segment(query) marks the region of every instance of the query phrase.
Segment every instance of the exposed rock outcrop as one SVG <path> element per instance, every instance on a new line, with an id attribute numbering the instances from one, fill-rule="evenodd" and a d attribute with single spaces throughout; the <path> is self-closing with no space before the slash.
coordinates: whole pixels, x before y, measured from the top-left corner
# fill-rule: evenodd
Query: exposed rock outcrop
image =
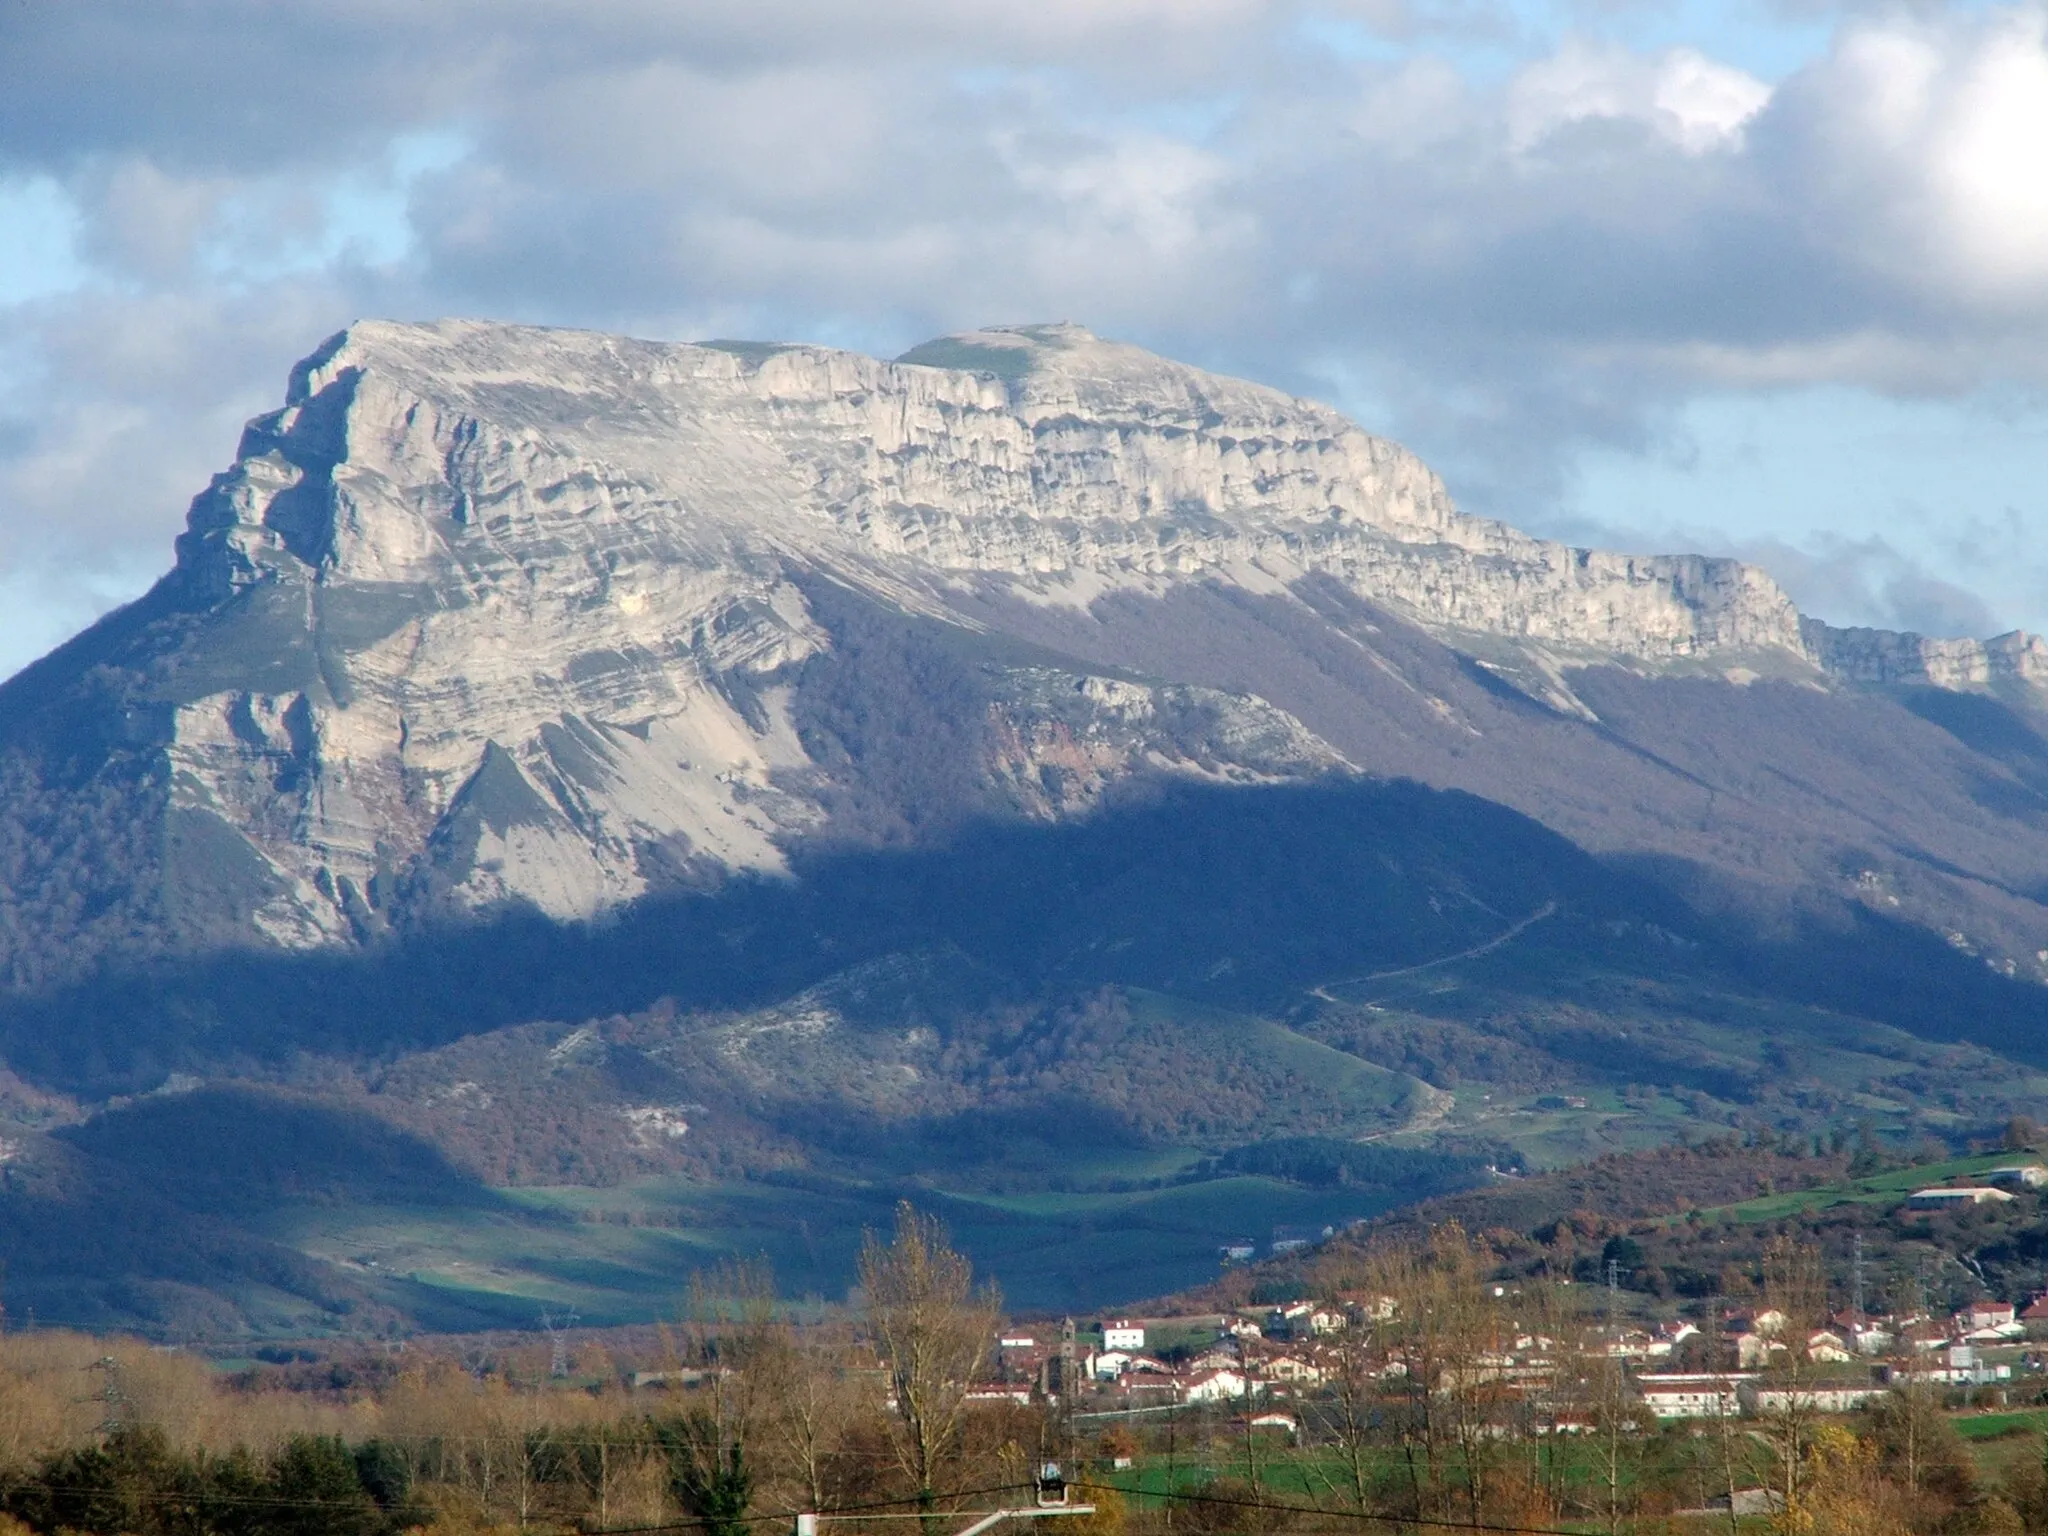
<path id="1" fill-rule="evenodd" d="M 2048 685 L 2048 641 L 2019 630 L 1988 639 L 1943 638 L 1858 627 L 1840 629 L 1809 618 L 1802 623 L 1802 635 L 1809 654 L 1824 671 L 1843 680 L 1880 685 L 1915 684 L 1955 690 L 1984 688 L 2003 684 Z"/>
<path id="2" fill-rule="evenodd" d="M 1957 643 L 1806 625 L 1766 573 L 1730 560 L 1577 550 L 1461 513 L 1421 461 L 1324 407 L 1057 326 L 976 332 L 926 344 L 893 363 L 814 347 L 726 343 L 660 345 L 593 334 L 463 322 L 370 323 L 336 336 L 294 371 L 283 408 L 250 424 L 235 464 L 194 501 L 174 571 L 93 657 L 95 689 L 114 688 L 129 748 L 162 756 L 170 814 L 233 844 L 246 923 L 286 947 L 351 941 L 403 916 L 527 901 L 554 917 L 587 916 L 660 884 L 783 870 L 793 844 L 845 819 L 813 714 L 817 664 L 844 644 L 817 612 L 823 590 L 970 636 L 967 595 L 1073 608 L 1203 581 L 1266 596 L 1325 580 L 1432 632 L 1556 709 L 1588 716 L 1562 674 L 1572 664 L 1776 670 L 1953 687 L 2044 676 L 2048 653 L 2031 637 Z M 958 804 L 1052 818 L 1077 811 L 1131 773 L 1162 770 L 1254 782 L 1346 768 L 1346 755 L 1260 697 L 990 654 L 972 663 Z M 58 654 L 0 696 L 0 714 L 29 715 L 53 694 L 85 699 L 84 667 Z"/>

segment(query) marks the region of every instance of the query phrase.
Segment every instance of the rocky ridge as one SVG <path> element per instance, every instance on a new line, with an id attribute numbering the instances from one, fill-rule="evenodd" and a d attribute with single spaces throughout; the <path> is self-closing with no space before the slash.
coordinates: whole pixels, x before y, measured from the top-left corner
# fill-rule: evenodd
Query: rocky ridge
<path id="1" fill-rule="evenodd" d="M 119 709 L 126 749 L 160 768 L 164 815 L 201 828 L 243 889 L 246 923 L 286 948 L 352 942 L 408 916 L 526 901 L 557 918 L 585 917 L 659 886 L 784 869 L 794 843 L 835 829 L 835 770 L 819 757 L 809 677 L 845 644 L 819 606 L 850 601 L 973 636 L 986 599 L 1086 612 L 1116 595 L 1151 597 L 1201 583 L 1288 601 L 1309 581 L 1329 581 L 1437 638 L 1555 712 L 1593 719 L 1566 672 L 1587 665 L 1966 689 L 2048 678 L 2048 647 L 2026 635 L 1975 643 L 1831 628 L 1803 619 L 1767 573 L 1731 560 L 1580 551 L 1462 513 L 1420 460 L 1319 405 L 1177 364 L 1064 325 L 949 336 L 888 362 L 821 348 L 724 342 L 669 346 L 586 333 L 450 321 L 358 324 L 295 369 L 283 408 L 250 424 L 234 464 L 194 501 L 174 570 L 151 596 L 0 690 L 0 734 L 34 736 L 33 720 Z M 1164 771 L 1251 783 L 1355 767 L 1347 753 L 1256 694 L 1010 655 L 979 663 L 977 802 L 1044 819 L 1072 814 L 1135 773 Z"/>

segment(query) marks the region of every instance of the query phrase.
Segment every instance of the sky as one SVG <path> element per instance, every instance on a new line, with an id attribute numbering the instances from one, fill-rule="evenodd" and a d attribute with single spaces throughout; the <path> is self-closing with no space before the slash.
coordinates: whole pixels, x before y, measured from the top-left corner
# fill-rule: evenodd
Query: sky
<path id="1" fill-rule="evenodd" d="M 1754 558 L 1819 618 L 1956 635 L 2048 627 L 2048 21 L 2042 4 L 1753 0 L 446 0 L 442 0 L 5 0 L 0 5 L 0 677 L 144 588 L 165 569 L 189 499 L 231 461 L 242 421 L 278 403 L 290 364 L 354 318 L 460 315 L 601 328 L 652 337 L 798 339 L 893 355 L 930 336 L 986 324 L 1057 320 L 1329 401 L 1428 458 L 1467 509 L 1584 545 Z"/>

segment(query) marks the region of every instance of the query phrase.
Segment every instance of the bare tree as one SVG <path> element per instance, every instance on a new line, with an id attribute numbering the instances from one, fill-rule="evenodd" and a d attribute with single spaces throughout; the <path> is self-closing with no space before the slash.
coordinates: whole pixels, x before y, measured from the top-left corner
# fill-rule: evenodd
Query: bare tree
<path id="1" fill-rule="evenodd" d="M 676 1355 L 698 1374 L 699 1384 L 687 1409 L 656 1426 L 656 1438 L 668 1461 L 670 1489 L 678 1504 L 704 1522 L 711 1536 L 745 1536 L 755 1477 L 747 1452 L 761 1414 L 765 1358 L 772 1352 L 779 1328 L 772 1275 L 765 1262 L 727 1262 L 692 1277 L 689 1304 Z"/>
<path id="2" fill-rule="evenodd" d="M 601 1529 L 612 1524 L 614 1503 L 623 1489 L 646 1462 L 650 1447 L 644 1424 L 607 1418 L 585 1426 L 567 1448 L 567 1463 L 594 1505 L 598 1525 Z"/>
<path id="3" fill-rule="evenodd" d="M 1638 1484 L 1636 1474 L 1642 1458 L 1645 1432 L 1644 1411 L 1621 1361 L 1603 1350 L 1590 1361 L 1587 1397 L 1593 1419 L 1587 1430 L 1601 1502 L 1600 1514 L 1610 1536 L 1619 1536 L 1627 1516 L 1632 1516 Z"/>
<path id="4" fill-rule="evenodd" d="M 1424 1245 L 1389 1247 L 1373 1255 L 1370 1267 L 1374 1291 L 1391 1299 L 1394 1313 L 1382 1326 L 1390 1357 L 1390 1395 L 1398 1399 L 1398 1434 L 1416 1511 L 1442 1520 L 1455 1517 L 1460 1492 L 1468 1519 L 1482 1519 L 1492 1471 L 1504 1448 L 1499 1318 L 1483 1297 L 1481 1252 L 1460 1226 L 1452 1222 L 1434 1230 Z"/>
<path id="5" fill-rule="evenodd" d="M 1578 1293 L 1552 1283 L 1532 1286 L 1526 1305 L 1533 1319 L 1531 1341 L 1546 1367 L 1529 1390 L 1527 1399 L 1528 1427 L 1537 1438 L 1530 1457 L 1531 1486 L 1552 1507 L 1561 1507 L 1574 1480 L 1564 1452 L 1592 1411 L 1589 1401 L 1593 1386 L 1590 1362 L 1596 1344 L 1581 1312 Z"/>
<path id="6" fill-rule="evenodd" d="M 1943 1442 L 1942 1430 L 1949 1424 L 1939 1394 L 1925 1373 L 1925 1368 L 1907 1357 L 1894 1366 L 1892 1390 L 1873 1407 L 1874 1434 L 1909 1491 L 1917 1495 L 1925 1484 L 1931 1449 Z"/>
<path id="7" fill-rule="evenodd" d="M 898 1205 L 893 1240 L 887 1243 L 869 1231 L 857 1263 L 872 1339 L 888 1371 L 894 1402 L 893 1437 L 900 1465 L 914 1487 L 921 1510 L 936 1510 L 938 1471 L 957 1440 L 968 1386 L 987 1358 L 999 1320 L 999 1297 L 992 1286 L 976 1290 L 969 1261 L 949 1246 L 942 1224 L 905 1203 Z"/>
<path id="8" fill-rule="evenodd" d="M 1818 1247 L 1782 1236 L 1773 1240 L 1764 1253 L 1764 1311 L 1758 1321 L 1777 1313 L 1774 1328 L 1785 1347 L 1776 1365 L 1768 1364 L 1760 1385 L 1756 1443 L 1768 1448 L 1770 1463 L 1758 1469 L 1761 1482 L 1773 1488 L 1787 1522 L 1800 1520 L 1801 1482 L 1809 1437 L 1818 1415 L 1813 1366 L 1808 1344 L 1826 1309 L 1825 1269 Z"/>
<path id="9" fill-rule="evenodd" d="M 786 1327 L 766 1341 L 756 1365 L 765 1399 L 765 1427 L 790 1480 L 795 1484 L 803 1509 L 820 1510 L 829 1506 L 828 1481 L 833 1463 L 855 1421 L 862 1416 L 853 1382 L 848 1377 L 845 1341 L 813 1328 L 806 1333 Z"/>
<path id="10" fill-rule="evenodd" d="M 1378 1335 L 1378 1318 L 1370 1318 L 1346 1328 L 1335 1340 L 1325 1358 L 1330 1404 L 1330 1427 L 1337 1444 L 1348 1494 L 1359 1512 L 1371 1507 L 1373 1476 L 1378 1461 L 1373 1449 L 1381 1416 L 1382 1375 L 1386 1367 L 1386 1351 Z"/>

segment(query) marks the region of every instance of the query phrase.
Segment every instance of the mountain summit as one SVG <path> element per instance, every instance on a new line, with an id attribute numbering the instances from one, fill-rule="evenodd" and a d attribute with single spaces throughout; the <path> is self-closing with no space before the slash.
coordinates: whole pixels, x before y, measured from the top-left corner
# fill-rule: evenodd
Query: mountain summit
<path id="1" fill-rule="evenodd" d="M 248 426 L 235 462 L 194 501 L 174 570 L 150 593 L 0 688 L 0 813 L 16 830 L 4 956 L 17 983 L 133 946 L 353 946 L 393 927 L 518 904 L 581 919 L 662 887 L 705 888 L 741 872 L 781 873 L 806 841 L 910 841 L 976 814 L 1066 817 L 1139 775 L 1266 783 L 1343 771 L 1402 773 L 1494 794 L 1596 847 L 1639 847 L 1627 808 L 1595 811 L 1569 768 L 1472 771 L 1497 746 L 1568 725 L 1600 756 L 1617 735 L 1584 677 L 1785 683 L 1812 694 L 1863 684 L 2034 690 L 2048 657 L 2031 636 L 1976 643 L 1833 629 L 1804 619 L 1765 572 L 1730 560 L 1580 551 L 1461 513 L 1422 462 L 1323 406 L 1172 362 L 1066 324 L 989 329 L 930 341 L 891 363 L 817 347 L 739 342 L 671 346 L 579 332 L 450 321 L 356 324 L 294 368 L 283 407 Z M 1305 653 L 1335 647 L 1317 689 L 1291 684 Z M 1415 672 L 1423 641 L 1445 673 L 1434 685 Z M 944 680 L 931 667 L 935 635 L 959 662 Z"/>
<path id="2" fill-rule="evenodd" d="M 768 1251 L 798 1286 L 837 1293 L 859 1239 L 902 1196 L 938 1206 L 1013 1296 L 1063 1311 L 1121 1303 L 1213 1275 L 1217 1247 L 1281 1222 L 1336 1225 L 1433 1191 L 1654 1142 L 1823 1137 L 1855 1123 L 1902 1144 L 1979 1139 L 2048 1094 L 2048 653 L 2027 635 L 1977 643 L 1830 628 L 1802 618 L 1765 572 L 1728 560 L 1579 551 L 1460 513 L 1424 464 L 1324 407 L 1054 325 L 980 331 L 932 341 L 891 362 L 798 345 L 661 345 L 577 332 L 450 322 L 358 325 L 317 349 L 192 508 L 174 569 L 150 592 L 0 687 L 0 1243 L 12 1307 L 166 1333 L 529 1324 L 539 1295 L 612 1319 L 657 1316 L 708 1253 Z"/>

